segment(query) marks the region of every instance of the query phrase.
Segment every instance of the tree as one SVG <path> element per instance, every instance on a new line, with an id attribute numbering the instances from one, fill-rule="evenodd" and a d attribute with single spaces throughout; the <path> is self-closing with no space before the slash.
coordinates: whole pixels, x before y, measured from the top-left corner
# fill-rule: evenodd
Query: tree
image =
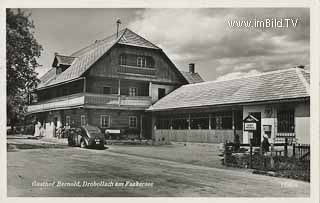
<path id="1" fill-rule="evenodd" d="M 37 74 L 34 69 L 39 66 L 37 59 L 40 55 L 42 50 L 42 46 L 37 41 L 34 36 L 34 23 L 29 18 L 32 14 L 27 14 L 19 9 L 6 9 L 6 55 L 7 59 L 6 63 L 7 69 L 7 117 L 12 129 L 19 120 L 23 119 L 26 109 L 26 105 L 28 101 L 28 96 L 29 90 L 35 87 L 39 81 L 37 78 Z"/>

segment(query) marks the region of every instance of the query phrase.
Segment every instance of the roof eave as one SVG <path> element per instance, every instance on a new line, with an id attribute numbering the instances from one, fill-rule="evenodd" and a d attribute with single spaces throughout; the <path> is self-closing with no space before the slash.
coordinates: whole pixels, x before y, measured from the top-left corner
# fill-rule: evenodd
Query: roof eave
<path id="1" fill-rule="evenodd" d="M 251 105 L 260 104 L 258 105 L 265 104 L 273 104 L 289 102 L 302 101 L 308 101 L 310 100 L 310 96 L 306 96 L 308 97 L 287 98 L 286 99 L 270 100 L 256 101 L 246 102 L 232 103 L 226 104 L 208 105 L 198 106 L 180 107 L 175 108 L 157 109 L 152 109 L 152 107 L 151 107 L 145 110 L 147 111 L 150 112 L 162 112 L 174 110 L 188 110 L 193 109 L 212 108 L 225 107 L 236 106 L 240 106 Z"/>

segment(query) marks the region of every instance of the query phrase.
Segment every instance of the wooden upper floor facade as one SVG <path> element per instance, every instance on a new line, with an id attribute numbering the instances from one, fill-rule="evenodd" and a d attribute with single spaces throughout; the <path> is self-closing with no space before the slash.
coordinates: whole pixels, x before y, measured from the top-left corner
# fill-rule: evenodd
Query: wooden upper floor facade
<path id="1" fill-rule="evenodd" d="M 180 72 L 162 50 L 138 35 L 127 29 L 125 29 L 120 37 L 112 39 L 112 36 L 105 40 L 97 41 L 93 44 L 80 50 L 69 56 L 55 55 L 52 69 L 41 78 L 41 82 L 38 87 L 32 94 L 28 113 L 46 111 L 61 108 L 68 108 L 72 107 L 85 106 L 93 108 L 127 108 L 133 110 L 139 110 L 148 108 L 151 104 L 180 86 L 189 83 L 188 79 Z"/>

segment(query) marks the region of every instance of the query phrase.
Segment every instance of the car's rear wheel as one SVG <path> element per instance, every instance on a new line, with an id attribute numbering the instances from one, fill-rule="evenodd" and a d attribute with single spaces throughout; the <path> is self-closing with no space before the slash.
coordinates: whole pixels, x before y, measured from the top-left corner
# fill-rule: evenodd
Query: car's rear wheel
<path id="1" fill-rule="evenodd" d="M 87 145 L 84 139 L 83 138 L 80 142 L 80 147 L 82 148 L 86 148 L 87 146 Z"/>

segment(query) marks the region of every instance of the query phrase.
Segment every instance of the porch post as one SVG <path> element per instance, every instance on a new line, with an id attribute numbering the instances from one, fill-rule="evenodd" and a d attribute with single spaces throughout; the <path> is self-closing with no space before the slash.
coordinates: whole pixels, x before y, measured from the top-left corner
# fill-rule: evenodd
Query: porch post
<path id="1" fill-rule="evenodd" d="M 84 82 L 83 89 L 83 93 L 87 92 L 86 91 L 86 78 L 84 76 Z"/>
<path id="2" fill-rule="evenodd" d="M 209 128 L 207 129 L 211 130 L 211 113 L 209 113 Z"/>
<path id="3" fill-rule="evenodd" d="M 149 95 L 148 96 L 152 97 L 152 82 L 149 82 Z"/>
<path id="4" fill-rule="evenodd" d="M 236 139 L 235 138 L 236 138 L 236 134 L 235 121 L 235 112 L 236 111 L 232 110 L 232 127 L 234 136 L 234 141 L 233 139 L 234 143 Z"/>
<path id="5" fill-rule="evenodd" d="M 120 107 L 121 104 L 121 81 L 119 77 L 118 82 L 118 103 Z"/>
<path id="6" fill-rule="evenodd" d="M 140 139 L 142 139 L 142 129 L 143 131 L 142 126 L 142 115 L 140 115 Z"/>
<path id="7" fill-rule="evenodd" d="M 156 141 L 155 133 L 156 127 L 156 115 L 155 117 L 154 113 L 152 113 L 152 122 L 151 120 L 152 126 L 151 125 L 152 129 L 152 139 L 155 143 Z"/>

